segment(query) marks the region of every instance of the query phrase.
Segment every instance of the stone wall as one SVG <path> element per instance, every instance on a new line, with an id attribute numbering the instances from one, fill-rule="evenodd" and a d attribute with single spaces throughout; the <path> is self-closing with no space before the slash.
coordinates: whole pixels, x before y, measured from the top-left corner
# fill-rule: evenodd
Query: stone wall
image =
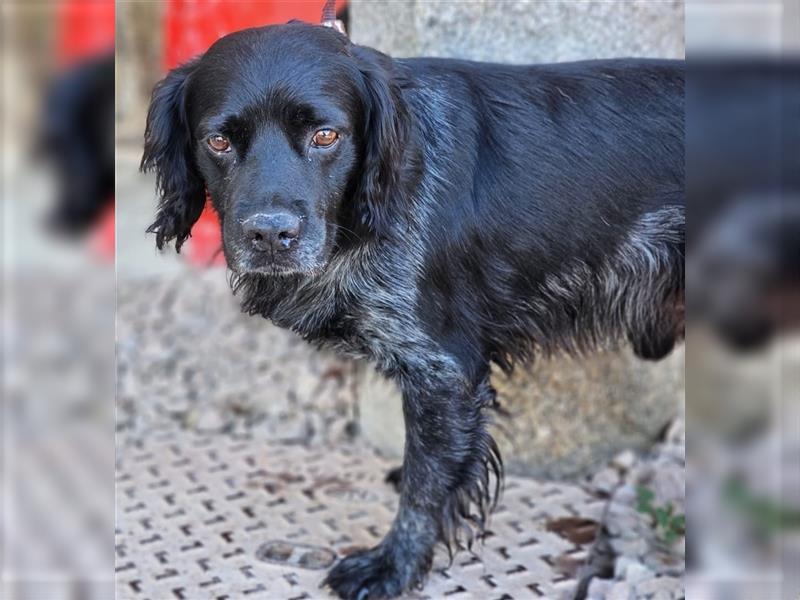
<path id="1" fill-rule="evenodd" d="M 627 56 L 682 58 L 684 50 L 683 1 L 612 2 L 512 2 L 497 0 L 474 2 L 443 2 L 426 0 L 391 2 L 351 0 L 351 37 L 355 42 L 375 47 L 394 56 L 428 55 L 514 63 L 543 62 Z M 496 434 L 510 471 L 558 478 L 579 476 L 624 448 L 649 448 L 673 416 L 682 411 L 684 380 L 682 347 L 662 363 L 647 363 L 636 359 L 628 350 L 600 352 L 588 358 L 539 360 L 534 368 L 518 370 L 510 379 L 498 374 L 493 380 L 509 416 L 497 418 Z M 359 392 L 361 423 L 366 438 L 389 454 L 400 456 L 403 442 L 401 405 L 395 386 L 367 373 Z"/>
<path id="2" fill-rule="evenodd" d="M 384 2 L 370 0 L 350 0 L 351 23 L 350 35 L 355 42 L 371 46 L 394 56 L 438 56 L 513 63 L 547 62 L 625 56 L 684 58 L 684 2 L 674 0 L 659 0 L 603 2 L 569 1 L 525 2 L 498 0 L 467 1 L 407 0 Z"/>

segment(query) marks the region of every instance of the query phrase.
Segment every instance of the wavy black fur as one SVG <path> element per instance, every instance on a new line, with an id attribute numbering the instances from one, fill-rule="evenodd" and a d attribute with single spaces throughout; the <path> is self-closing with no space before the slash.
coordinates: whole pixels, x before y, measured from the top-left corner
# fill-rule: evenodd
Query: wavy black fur
<path id="1" fill-rule="evenodd" d="M 47 223 L 56 233 L 79 236 L 85 235 L 114 203 L 114 51 L 80 60 L 53 79 L 44 96 L 36 148 L 54 167 L 56 190 L 55 202 L 47 216 Z"/>
<path id="2" fill-rule="evenodd" d="M 144 166 L 157 169 L 162 200 L 156 223 L 157 243 L 185 239 L 202 206 L 202 186 L 207 187 L 222 220 L 224 248 L 243 310 L 292 329 L 308 340 L 371 361 L 402 390 L 406 440 L 398 514 L 387 536 L 377 547 L 342 559 L 325 580 L 343 599 L 391 598 L 424 581 L 437 542 L 453 551 L 469 547 L 482 534 L 500 491 L 503 468 L 498 448 L 488 432 L 488 409 L 497 403 L 489 379 L 491 362 L 506 370 L 538 353 L 582 352 L 627 338 L 641 357 L 657 359 L 668 353 L 682 334 L 684 274 L 683 64 L 675 61 L 619 60 L 522 67 L 437 59 L 394 60 L 326 28 L 293 24 L 245 31 L 223 38 L 198 60 L 170 74 L 156 90 L 150 110 Z M 281 211 L 302 217 L 300 238 L 269 253 L 242 226 L 247 219 L 269 217 Z M 342 134 L 332 150 L 307 145 L 312 132 L 319 127 L 336 127 Z M 214 133 L 228 137 L 232 149 L 222 155 L 210 151 L 204 137 Z"/>

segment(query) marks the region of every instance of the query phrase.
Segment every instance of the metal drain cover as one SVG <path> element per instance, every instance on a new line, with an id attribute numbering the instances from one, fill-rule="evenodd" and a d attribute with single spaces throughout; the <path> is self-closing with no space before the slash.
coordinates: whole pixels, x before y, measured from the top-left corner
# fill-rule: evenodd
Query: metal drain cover
<path id="1" fill-rule="evenodd" d="M 205 436 L 172 430 L 150 435 L 144 442 L 118 450 L 116 553 L 116 587 L 118 600 L 276 599 L 329 598 L 328 591 L 318 588 L 327 568 L 337 559 L 359 548 L 377 544 L 390 526 L 398 500 L 394 490 L 382 481 L 393 464 L 362 446 L 311 448 L 275 445 L 262 441 L 234 439 L 225 435 Z M 589 543 L 577 542 L 548 529 L 547 523 L 564 518 L 599 520 L 604 505 L 577 486 L 508 477 L 503 499 L 490 523 L 490 533 L 475 555 L 460 553 L 451 566 L 445 551 L 438 553 L 424 591 L 412 593 L 413 598 L 557 599 L 570 597 L 577 585 L 572 573 L 565 572 L 563 564 L 578 564 L 587 554 Z"/>

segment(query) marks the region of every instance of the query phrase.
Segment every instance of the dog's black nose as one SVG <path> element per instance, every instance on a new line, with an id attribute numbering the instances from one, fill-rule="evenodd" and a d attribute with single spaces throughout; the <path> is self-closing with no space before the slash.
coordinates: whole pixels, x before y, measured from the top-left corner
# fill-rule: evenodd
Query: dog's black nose
<path id="1" fill-rule="evenodd" d="M 254 247 L 262 252 L 271 249 L 275 251 L 287 250 L 297 241 L 300 231 L 300 218 L 287 213 L 275 213 L 273 214 L 261 214 L 253 216 L 244 221 L 243 226 L 244 235 L 249 239 Z"/>

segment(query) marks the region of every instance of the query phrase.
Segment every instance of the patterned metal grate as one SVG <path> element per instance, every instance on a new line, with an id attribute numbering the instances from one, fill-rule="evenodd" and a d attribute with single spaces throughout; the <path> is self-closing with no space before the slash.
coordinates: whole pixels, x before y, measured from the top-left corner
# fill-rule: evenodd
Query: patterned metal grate
<path id="1" fill-rule="evenodd" d="M 280 445 L 225 436 L 202 437 L 196 434 L 171 432 L 151 436 L 140 446 L 120 449 L 117 479 L 116 582 L 118 600 L 276 599 L 329 598 L 329 592 L 318 587 L 334 557 L 378 542 L 390 524 L 397 501 L 396 493 L 382 480 L 393 463 L 360 446 L 344 446 L 335 449 Z M 565 517 L 599 520 L 604 504 L 578 487 L 509 477 L 501 504 L 491 520 L 489 535 L 475 555 L 460 552 L 451 566 L 443 549 L 437 556 L 433 571 L 423 591 L 412 593 L 411 598 L 465 598 L 498 599 L 570 597 L 576 586 L 573 569 L 586 555 L 589 543 L 574 543 L 547 528 L 548 522 Z"/>

